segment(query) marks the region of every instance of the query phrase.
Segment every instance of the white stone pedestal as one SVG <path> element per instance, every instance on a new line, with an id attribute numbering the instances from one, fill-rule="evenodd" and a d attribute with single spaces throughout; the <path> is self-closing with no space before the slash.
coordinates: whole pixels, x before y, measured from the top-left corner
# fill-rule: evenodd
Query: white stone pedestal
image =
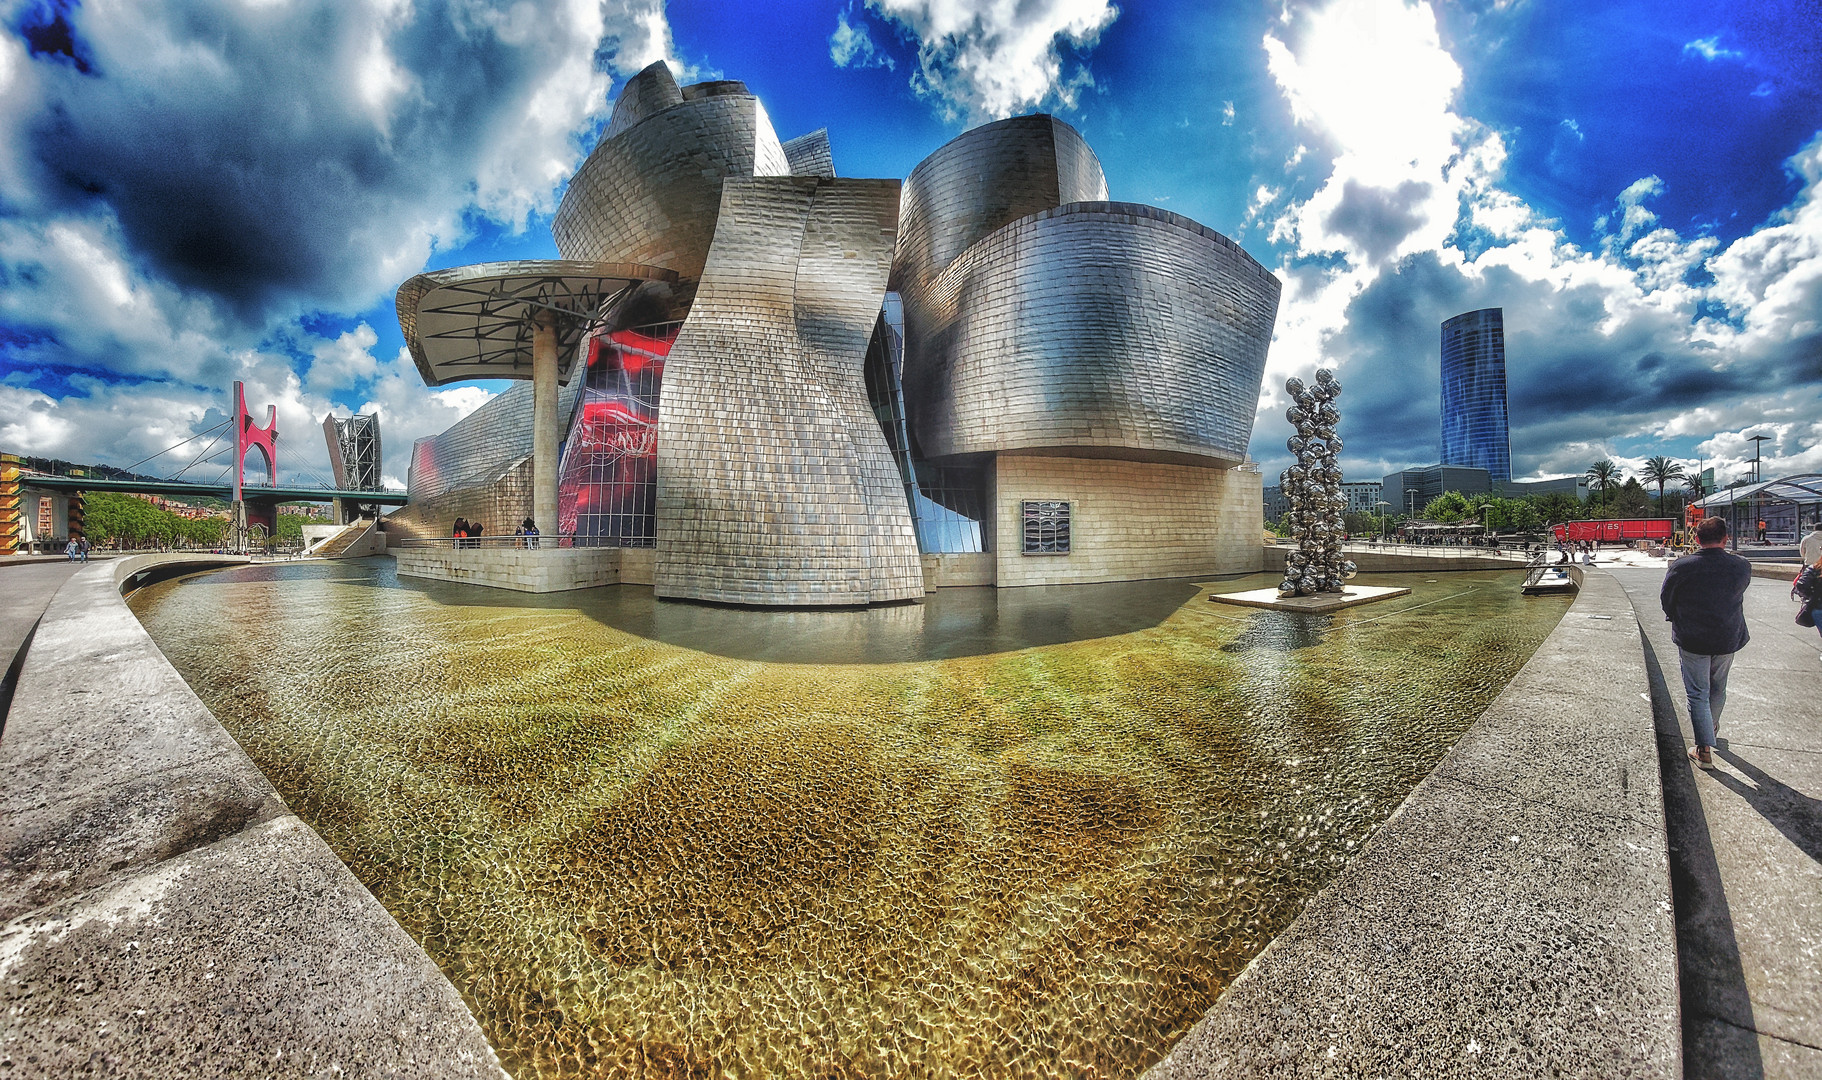
<path id="1" fill-rule="evenodd" d="M 1402 587 L 1380 587 L 1347 585 L 1341 593 L 1328 593 L 1309 596 L 1281 597 L 1276 587 L 1229 594 L 1210 594 L 1209 601 L 1307 614 L 1320 614 L 1410 594 L 1411 589 Z"/>

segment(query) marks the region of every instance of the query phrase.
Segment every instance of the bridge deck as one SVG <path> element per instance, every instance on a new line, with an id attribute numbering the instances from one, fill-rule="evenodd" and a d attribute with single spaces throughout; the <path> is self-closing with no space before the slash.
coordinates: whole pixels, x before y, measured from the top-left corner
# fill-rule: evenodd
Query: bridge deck
<path id="1" fill-rule="evenodd" d="M 27 473 L 20 479 L 25 486 L 63 491 L 102 491 L 182 497 L 200 497 L 231 498 L 234 491 L 230 483 L 193 483 L 185 481 L 129 480 L 51 476 Z M 339 498 L 365 503 L 392 506 L 405 506 L 409 498 L 403 491 L 354 491 L 286 486 L 264 486 L 242 485 L 245 498 L 281 502 L 324 502 Z"/>

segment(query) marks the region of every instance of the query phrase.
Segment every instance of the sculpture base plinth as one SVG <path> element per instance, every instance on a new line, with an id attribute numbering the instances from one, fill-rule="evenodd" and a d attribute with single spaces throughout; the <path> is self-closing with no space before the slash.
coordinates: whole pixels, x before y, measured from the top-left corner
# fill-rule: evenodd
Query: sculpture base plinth
<path id="1" fill-rule="evenodd" d="M 1347 585 L 1340 593 L 1326 593 L 1304 596 L 1282 597 L 1276 587 L 1228 594 L 1210 594 L 1209 601 L 1306 614 L 1319 614 L 1407 595 L 1412 589 L 1400 587 L 1380 587 Z"/>

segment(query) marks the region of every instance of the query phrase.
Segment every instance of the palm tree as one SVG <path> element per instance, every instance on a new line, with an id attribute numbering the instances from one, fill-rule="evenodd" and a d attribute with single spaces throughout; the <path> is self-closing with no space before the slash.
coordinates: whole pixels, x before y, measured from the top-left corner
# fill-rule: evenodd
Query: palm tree
<path id="1" fill-rule="evenodd" d="M 1658 507 L 1660 515 L 1663 511 L 1665 485 L 1669 482 L 1685 478 L 1684 466 L 1661 455 L 1648 457 L 1640 477 L 1647 483 L 1656 483 L 1659 493 Z"/>
<path id="2" fill-rule="evenodd" d="M 1587 479 L 1601 491 L 1603 516 L 1605 514 L 1608 501 L 1607 496 L 1609 488 L 1619 479 L 1621 470 L 1611 460 L 1603 458 L 1592 465 L 1586 473 Z"/>
<path id="3" fill-rule="evenodd" d="M 1686 473 L 1683 478 L 1685 486 L 1690 492 L 1692 496 L 1692 501 L 1698 501 L 1707 495 L 1701 475 L 1697 473 Z"/>

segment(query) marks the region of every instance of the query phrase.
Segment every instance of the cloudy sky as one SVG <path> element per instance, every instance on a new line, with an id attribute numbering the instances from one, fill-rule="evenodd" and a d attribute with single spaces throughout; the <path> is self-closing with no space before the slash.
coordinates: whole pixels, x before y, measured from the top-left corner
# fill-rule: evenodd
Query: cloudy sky
<path id="1" fill-rule="evenodd" d="M 898 177 L 966 126 L 1022 112 L 1053 111 L 1078 127 L 1103 160 L 1113 198 L 1162 205 L 1234 237 L 1286 285 L 1252 450 L 1272 474 L 1285 462 L 1282 379 L 1327 364 L 1341 375 L 1346 472 L 1365 479 L 1439 457 L 1438 323 L 1488 305 L 1505 308 L 1515 475 L 1578 473 L 1602 455 L 1630 466 L 1655 453 L 1715 465 L 1722 483 L 1737 477 L 1761 433 L 1769 472 L 1822 471 L 1822 7 L 1814 0 L 1755 0 L 1749 3 L 1331 0 L 1318 3 L 1178 0 L 688 0 L 0 0 L 0 449 L 125 466 L 221 421 L 233 379 L 280 410 L 282 471 L 300 481 L 328 472 L 318 427 L 325 412 L 379 411 L 390 480 L 403 483 L 412 439 L 439 431 L 486 400 L 497 384 L 426 390 L 402 348 L 392 293 L 416 271 L 501 258 L 555 257 L 549 219 L 625 77 L 662 58 L 684 78 L 739 77 L 759 93 L 783 138 L 827 126 L 842 175 Z M 144 468 L 169 473 L 189 459 L 166 455 Z"/>

